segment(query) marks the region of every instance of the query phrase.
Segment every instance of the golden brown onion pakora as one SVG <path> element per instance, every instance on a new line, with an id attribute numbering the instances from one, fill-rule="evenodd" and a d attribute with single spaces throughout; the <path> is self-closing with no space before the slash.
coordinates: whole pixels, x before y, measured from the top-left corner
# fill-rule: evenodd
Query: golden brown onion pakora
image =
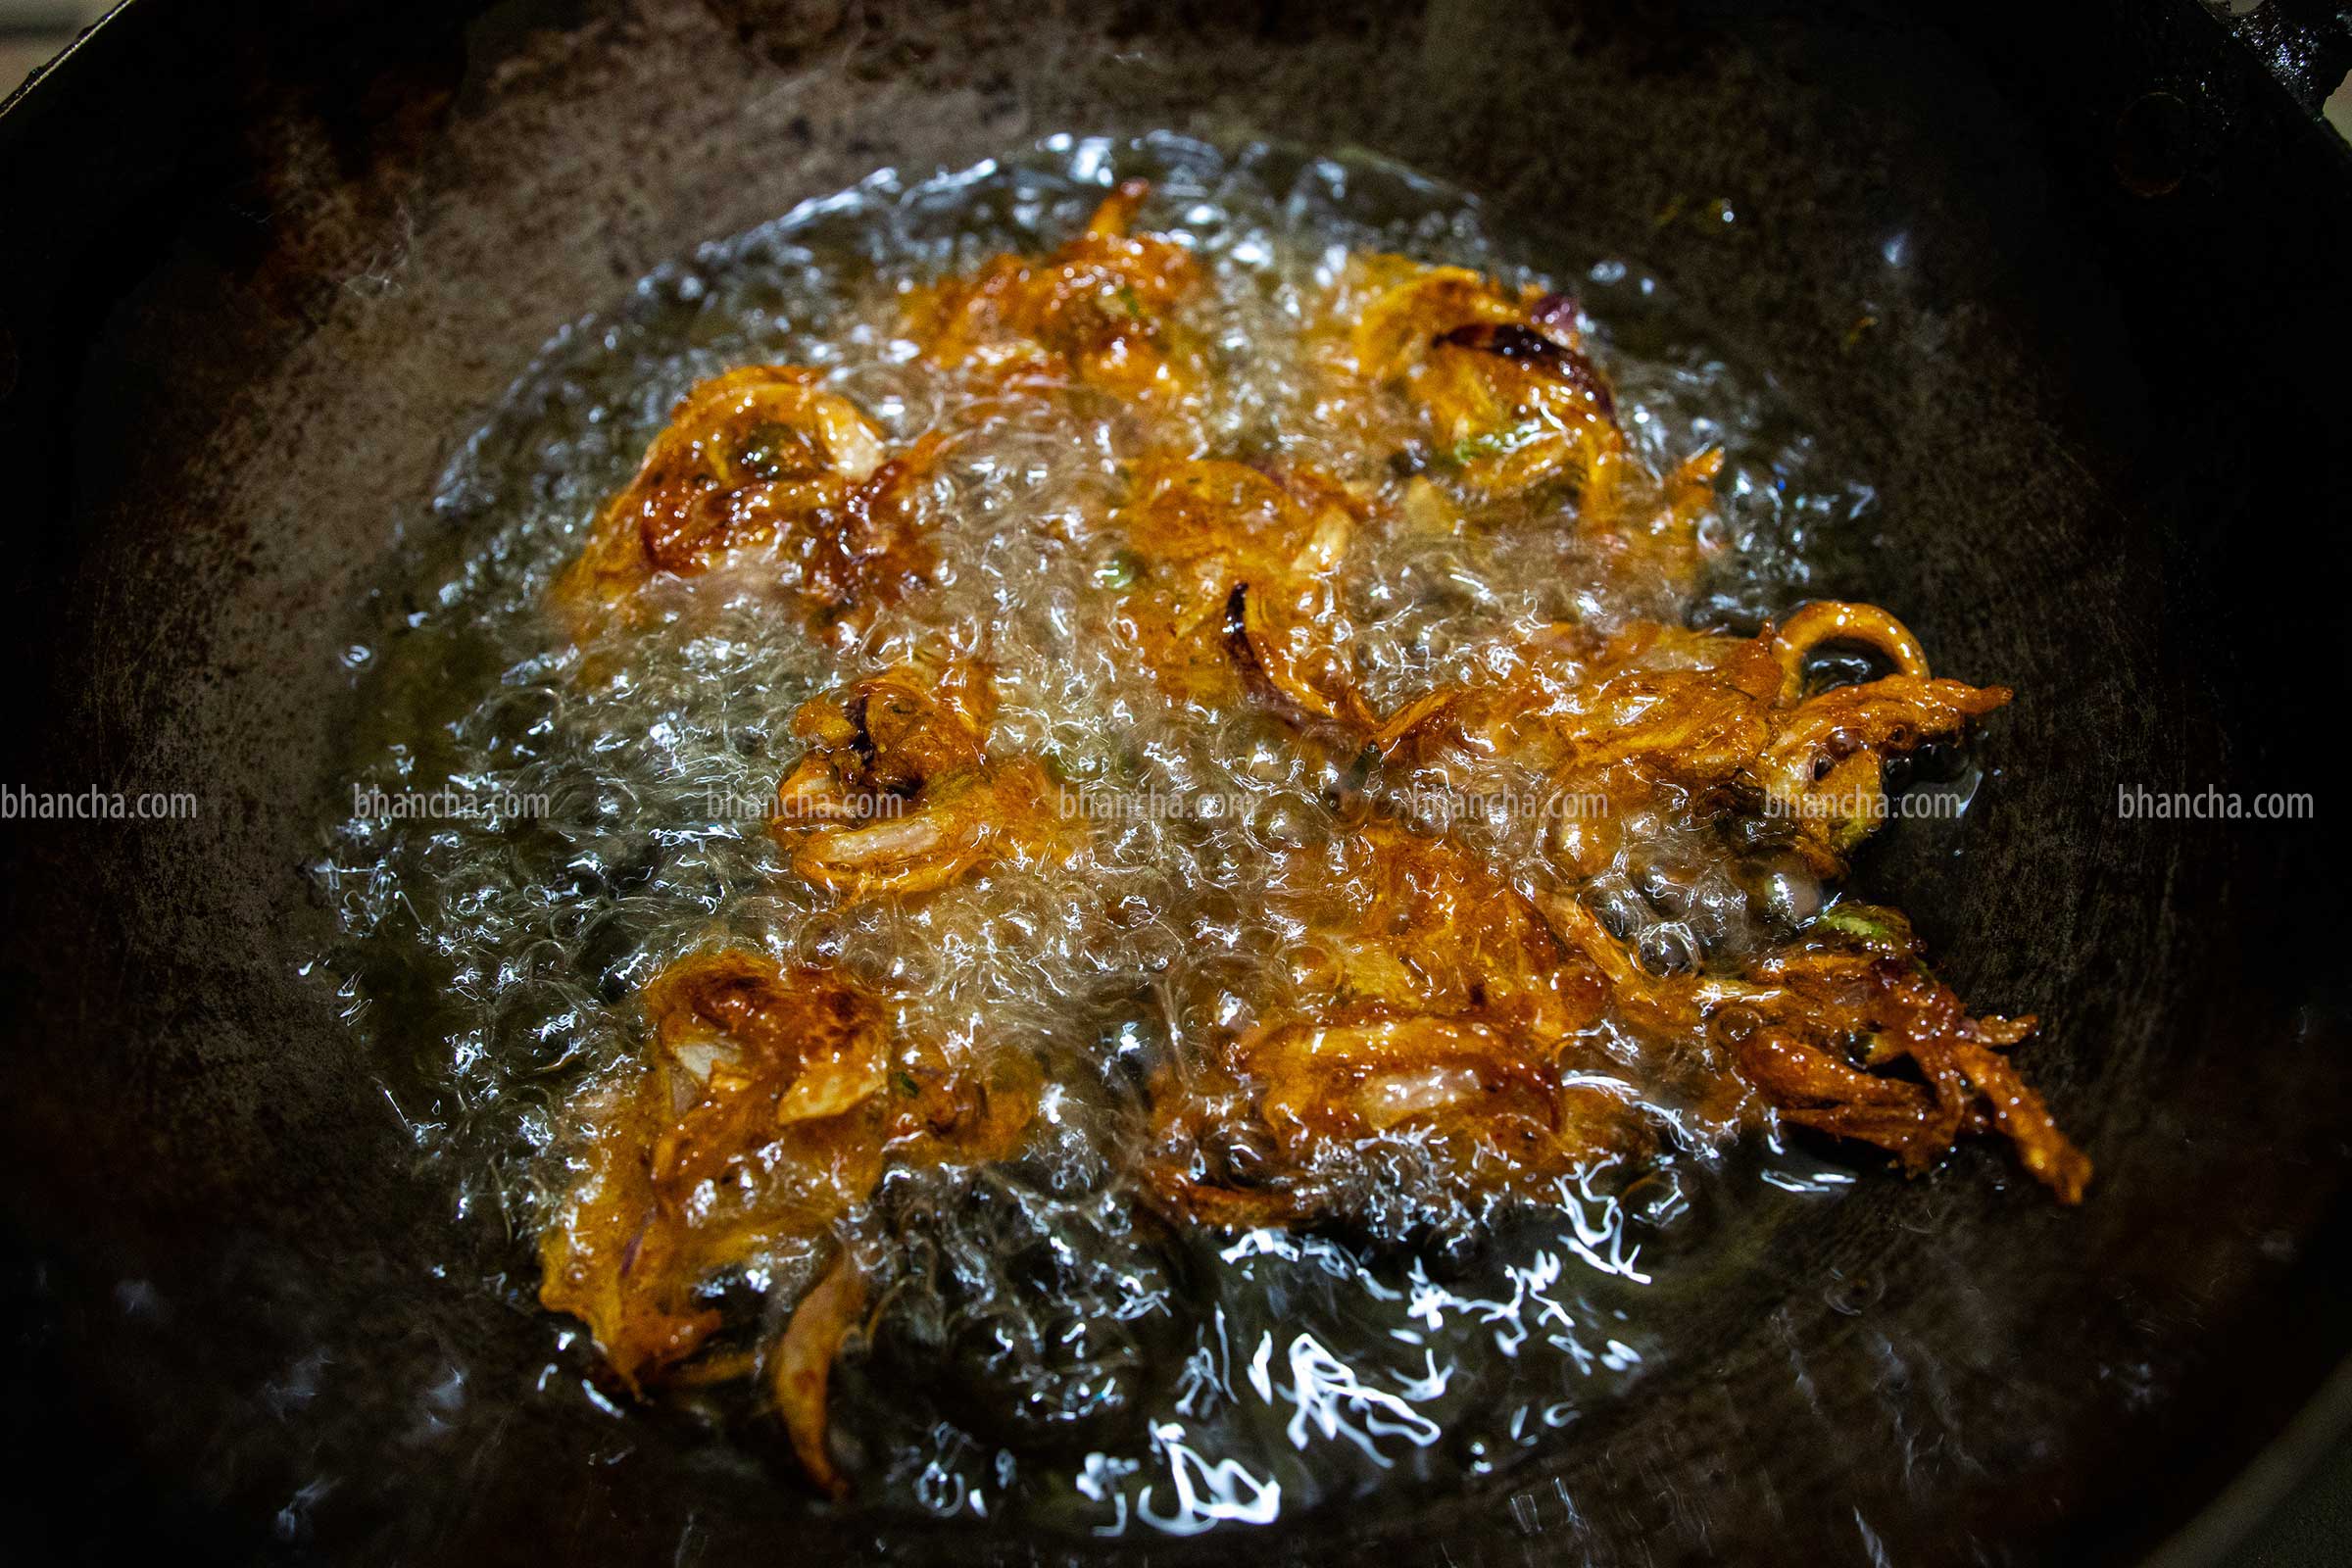
<path id="1" fill-rule="evenodd" d="M 848 400 L 817 388 L 814 373 L 795 367 L 760 365 L 699 382 L 677 406 L 629 484 L 601 511 L 585 548 L 556 586 L 556 601 L 578 637 L 592 631 L 657 575 L 695 576 L 739 553 L 759 552 L 813 622 L 830 622 L 896 600 L 925 579 L 931 561 L 914 510 L 914 494 L 938 451 L 933 439 L 894 456 L 870 421 Z"/>
<path id="2" fill-rule="evenodd" d="M 1347 662 L 1347 619 L 1335 601 L 1332 581 L 1346 555 L 1358 502 L 1336 482 L 1310 470 L 1269 471 L 1235 462 L 1153 459 L 1138 465 L 1123 520 L 1131 551 L 1144 566 L 1143 578 L 1122 604 L 1119 625 L 1133 637 L 1166 691 L 1213 707 L 1254 686 L 1297 713 L 1368 728 L 1372 721 Z"/>
<path id="3" fill-rule="evenodd" d="M 867 1199 L 889 1164 L 999 1159 L 1011 1152 L 1036 1104 L 1035 1073 L 1022 1062 L 967 1063 L 896 1036 L 881 997 L 840 973 L 813 966 L 782 967 L 760 955 L 729 951 L 673 963 L 640 997 L 649 1049 L 633 1070 L 590 1096 L 572 1157 L 572 1183 L 541 1240 L 543 1305 L 581 1318 L 619 1383 L 638 1395 L 661 1383 L 743 1376 L 763 1358 L 802 1462 L 821 1485 L 837 1485 L 823 1447 L 824 1366 L 856 1314 L 856 1264 L 830 1241 L 832 1227 Z M 705 1293 L 732 1271 L 768 1264 L 782 1275 L 831 1251 L 836 1259 L 797 1305 L 778 1345 L 725 1344 L 723 1317 Z"/>
<path id="4" fill-rule="evenodd" d="M 1883 610 L 1820 601 L 1791 618 L 1801 637 L 1767 630 L 1754 639 L 1698 633 L 1641 623 L 1597 645 L 1578 627 L 1559 628 L 1526 647 L 1508 676 L 1481 687 L 1441 691 L 1394 717 L 1377 740 L 1388 754 L 1419 755 L 1450 745 L 1519 758 L 1545 770 L 1556 787 L 1613 803 L 1563 824 L 1565 859 L 1577 874 L 1593 875 L 1613 857 L 1634 805 L 1668 785 L 1682 791 L 1735 790 L 1752 798 L 1761 812 L 1789 824 L 1824 872 L 1842 875 L 1845 855 L 1886 820 L 1885 763 L 1934 743 L 1951 740 L 2010 699 L 2009 691 L 1932 677 L 1914 637 Z M 1805 696 L 1800 672 L 1804 655 L 1832 640 L 1895 649 L 1901 673 Z M 1838 622 L 1868 629 L 1833 637 L 1821 628 Z"/>
<path id="5" fill-rule="evenodd" d="M 1482 507 L 1563 491 L 1574 500 L 1579 531 L 1624 569 L 1646 569 L 1687 588 L 1708 553 L 1698 530 L 1725 458 L 1718 448 L 1692 454 L 1660 477 L 1645 469 L 1617 421 L 1614 390 L 1586 350 L 1574 302 L 1531 288 L 1513 290 L 1465 268 L 1421 266 L 1398 256 L 1358 257 L 1338 294 L 1349 348 L 1346 369 L 1354 376 L 1399 389 L 1424 418 L 1433 466 Z"/>
<path id="6" fill-rule="evenodd" d="M 2034 1018 L 1969 1017 L 1956 997 L 1927 971 L 1908 924 L 1892 911 L 1840 906 L 1795 946 L 1757 961 L 1740 978 L 1650 975 L 1612 938 L 1592 911 L 1572 899 L 1555 897 L 1544 905 L 1564 938 L 1594 960 L 1611 984 L 1611 1004 L 1645 1033 L 1672 1038 L 1710 1035 L 1727 1047 L 1740 1071 L 1785 1121 L 1885 1148 L 1913 1172 L 1924 1170 L 1966 1133 L 1994 1133 L 2008 1137 L 2028 1170 L 2067 1203 L 2080 1201 L 2092 1169 L 2001 1054 L 2033 1034 Z"/>
<path id="7" fill-rule="evenodd" d="M 1011 382 L 1078 383 L 1129 399 L 1168 398 L 1183 393 L 1199 376 L 1195 348 L 1169 316 L 1200 285 L 1199 268 L 1188 250 L 1166 237 L 1127 233 L 1151 187 L 1129 180 L 1102 203 L 1085 231 L 1043 259 L 999 255 L 972 273 L 912 292 L 906 310 L 910 333 L 933 363 L 945 367 L 971 366 Z"/>
<path id="8" fill-rule="evenodd" d="M 1531 1191 L 1593 1163 L 1651 1146 L 1655 1138 L 1606 1057 L 1581 1037 L 1598 1019 L 1606 993 L 1599 973 L 1555 936 L 1530 902 L 1482 860 L 1450 843 L 1376 819 L 1343 845 L 1339 878 L 1308 893 L 1276 896 L 1276 910 L 1303 928 L 1295 998 L 1244 1032 L 1209 1040 L 1200 1060 L 1172 1071 L 1155 1096 L 1156 1152 L 1150 1177 L 1161 1201 L 1185 1216 L 1222 1224 L 1291 1223 L 1347 1215 L 1383 1153 L 1411 1148 L 1457 1196 Z"/>
<path id="9" fill-rule="evenodd" d="M 771 829 L 802 878 L 852 900 L 881 894 L 915 894 L 936 891 L 994 859 L 1054 855 L 1068 849 L 1059 789 L 1040 765 L 1028 759 L 991 760 L 986 749 L 987 722 L 994 701 L 985 670 L 955 662 L 942 667 L 900 666 L 806 704 L 793 717 L 793 732 L 809 750 L 778 786 Z"/>

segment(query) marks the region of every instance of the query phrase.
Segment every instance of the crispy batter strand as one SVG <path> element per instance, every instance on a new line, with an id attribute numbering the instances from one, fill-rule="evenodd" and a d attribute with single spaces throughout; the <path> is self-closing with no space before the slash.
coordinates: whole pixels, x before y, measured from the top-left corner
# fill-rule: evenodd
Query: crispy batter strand
<path id="1" fill-rule="evenodd" d="M 784 1420 L 796 1457 L 812 1482 L 838 1498 L 850 1489 L 832 1460 L 827 1442 L 829 1370 L 865 1308 L 866 1297 L 863 1275 L 845 1250 L 796 1308 L 772 1355 L 771 1392 Z"/>

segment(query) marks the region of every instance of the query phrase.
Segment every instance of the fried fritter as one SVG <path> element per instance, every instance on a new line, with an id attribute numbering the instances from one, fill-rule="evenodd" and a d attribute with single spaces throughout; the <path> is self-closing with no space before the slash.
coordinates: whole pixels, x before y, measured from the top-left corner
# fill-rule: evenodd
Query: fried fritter
<path id="1" fill-rule="evenodd" d="M 1343 845 L 1343 877 L 1313 893 L 1278 899 L 1278 911 L 1302 927 L 1299 996 L 1242 1034 L 1214 1039 L 1156 1093 L 1153 1191 L 1178 1213 L 1218 1224 L 1296 1223 L 1357 1215 L 1385 1160 L 1401 1155 L 1420 1162 L 1457 1199 L 1540 1191 L 1548 1181 L 1653 1145 L 1632 1090 L 1580 1035 L 1598 1018 L 1605 993 L 1599 973 L 1554 936 L 1532 905 L 1483 861 L 1446 841 L 1377 820 Z"/>
<path id="2" fill-rule="evenodd" d="M 798 874 L 850 900 L 884 894 L 916 894 L 942 889 L 992 859 L 1054 856 L 1069 848 L 1058 787 L 1039 764 L 1027 759 L 991 760 L 984 743 L 993 700 L 985 670 L 953 662 L 941 668 L 898 667 L 804 705 L 794 717 L 792 730 L 809 749 L 778 787 L 771 828 Z"/>
<path id="3" fill-rule="evenodd" d="M 788 366 L 754 366 L 700 382 L 680 402 L 629 484 L 599 514 L 586 546 L 556 586 L 555 601 L 576 637 L 585 637 L 627 606 L 658 575 L 696 576 L 734 559 L 753 562 L 816 626 L 854 620 L 873 607 L 892 603 L 926 579 L 932 562 L 916 512 L 915 493 L 938 453 L 933 440 L 893 455 L 874 426 L 848 399 L 818 389 L 814 372 Z"/>
<path id="4" fill-rule="evenodd" d="M 1574 301 L 1529 288 L 1514 290 L 1458 266 L 1429 268 L 1393 255 L 1357 257 L 1341 286 L 1337 308 L 1347 328 L 1348 369 L 1356 376 L 1399 389 L 1423 416 L 1432 466 L 1483 508 L 1563 492 L 1574 508 L 1579 533 L 1625 569 L 1651 569 L 1687 588 L 1711 550 L 1698 533 L 1725 458 L 1717 448 L 1694 453 L 1662 475 L 1653 474 L 1633 450 L 1617 420 L 1615 391 L 1587 350 Z"/>
<path id="5" fill-rule="evenodd" d="M 1254 686 L 1293 714 L 1368 728 L 1373 724 L 1347 661 L 1348 630 L 1332 582 L 1346 556 L 1357 503 L 1341 485 L 1308 469 L 1270 472 L 1239 463 L 1158 459 L 1139 465 L 1121 521 L 1146 573 L 1121 604 L 1118 624 L 1135 640 L 1165 690 L 1211 707 L 1230 702 Z"/>
<path id="6" fill-rule="evenodd" d="M 971 272 L 911 293 L 906 303 L 907 329 L 932 363 L 945 367 L 972 367 L 1012 384 L 1054 385 L 1074 382 L 1131 400 L 1175 399 L 1199 380 L 1198 351 L 1170 316 L 1198 288 L 1200 272 L 1189 250 L 1161 235 L 1128 233 L 1151 189 L 1147 182 L 1131 180 L 1120 185 L 1098 209 L 1085 231 L 1042 259 L 1001 254 Z"/>
<path id="7" fill-rule="evenodd" d="M 1033 1113 L 1038 1084 L 1026 1062 L 964 1062 L 895 1035 L 883 998 L 843 974 L 815 966 L 784 967 L 758 954 L 728 951 L 676 962 L 645 988 L 640 1003 L 649 1039 L 645 1058 L 588 1097 L 570 1158 L 571 1182 L 541 1241 L 543 1305 L 584 1320 L 614 1376 L 635 1395 L 670 1380 L 707 1381 L 744 1376 L 765 1358 L 797 1448 L 819 1484 L 836 1484 L 822 1450 L 824 1382 L 811 1346 L 837 1346 L 849 1318 L 842 1260 L 803 1298 L 778 1346 L 721 1344 L 722 1317 L 704 1293 L 731 1271 L 769 1265 L 786 1276 L 836 1250 L 831 1228 L 865 1201 L 890 1164 L 989 1161 L 1010 1154 Z"/>

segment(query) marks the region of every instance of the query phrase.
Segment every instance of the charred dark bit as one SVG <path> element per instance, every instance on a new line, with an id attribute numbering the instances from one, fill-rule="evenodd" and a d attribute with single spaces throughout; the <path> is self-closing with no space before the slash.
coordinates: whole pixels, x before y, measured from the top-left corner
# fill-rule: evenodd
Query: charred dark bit
<path id="1" fill-rule="evenodd" d="M 1592 363 L 1580 353 L 1533 327 L 1517 323 L 1473 322 L 1442 333 L 1434 341 L 1439 344 L 1491 354 L 1510 362 L 1536 368 L 1585 394 L 1602 416 L 1614 418 L 1614 396 Z"/>

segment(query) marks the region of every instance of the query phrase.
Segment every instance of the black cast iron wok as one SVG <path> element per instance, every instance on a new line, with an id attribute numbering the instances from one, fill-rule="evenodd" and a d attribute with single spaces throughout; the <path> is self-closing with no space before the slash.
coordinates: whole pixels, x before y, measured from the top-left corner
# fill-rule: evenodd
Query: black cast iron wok
<path id="1" fill-rule="evenodd" d="M 1914 910 L 1965 995 L 2055 1020 L 2031 1067 L 2101 1171 L 2088 1203 L 2063 1211 L 1981 1152 L 1919 1183 L 1881 1175 L 1754 1270 L 1670 1368 L 1584 1421 L 1545 1463 L 1456 1494 L 1293 1521 L 1274 1534 L 1153 1544 L 1169 1562 L 1270 1549 L 1316 1562 L 2108 1561 L 2227 1542 L 2246 1501 L 2179 1533 L 2319 1394 L 2352 1343 L 2345 1200 L 2352 1087 L 2341 1004 L 2346 411 L 2352 341 L 2352 160 L 2214 17 L 2190 5 L 1680 7 L 1636 18 L 1475 0 L 1410 6 L 676 0 L 194 6 L 137 0 L 0 117 L 0 420 L 5 432 L 0 784 L 30 791 L 196 791 L 194 821 L 0 822 L 0 1024 L 13 1450 L 0 1554 L 705 1562 L 1058 1553 L 973 1528 L 929 1534 L 818 1516 L 774 1475 L 662 1426 L 555 1417 L 500 1395 L 545 1349 L 545 1327 L 425 1268 L 446 1214 L 302 959 L 318 938 L 301 871 L 349 695 L 340 633 L 461 439 L 553 330 L 659 263 L 875 170 L 962 165 L 1055 129 L 1257 131 L 1313 146 L 1364 145 L 1649 262 L 1783 386 L 1849 471 L 1877 485 L 1884 541 L 1838 589 L 1895 607 L 1953 668 L 2018 688 L 1998 806 L 1957 861 L 1889 851 L 1871 875 Z M 2118 789 L 2311 792 L 2310 822 L 2123 821 Z M 2344 65 L 2288 19 L 2240 25 L 2324 91 Z M 2258 1494 L 2327 1434 L 2326 1399 L 2251 1483 Z M 1724 197 L 1737 223 L 1660 220 Z"/>

